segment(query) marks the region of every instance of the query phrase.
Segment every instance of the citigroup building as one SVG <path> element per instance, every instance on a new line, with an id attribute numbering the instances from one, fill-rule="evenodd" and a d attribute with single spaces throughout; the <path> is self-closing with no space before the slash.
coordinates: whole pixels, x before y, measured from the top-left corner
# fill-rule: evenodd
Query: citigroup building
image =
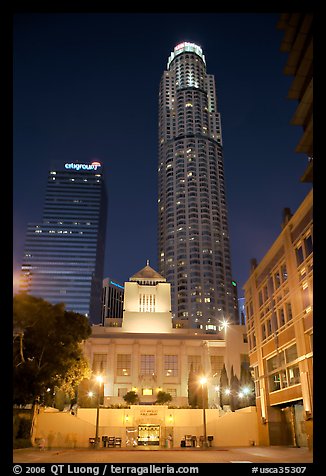
<path id="1" fill-rule="evenodd" d="M 20 291 L 45 299 L 54 304 L 61 302 L 65 303 L 66 309 L 86 315 L 92 323 L 99 323 L 101 313 L 101 299 L 104 259 L 107 206 L 107 198 L 101 162 L 95 161 L 85 163 L 76 161 L 72 162 L 53 162 L 48 175 L 42 221 L 38 223 L 28 223 L 21 275 Z"/>

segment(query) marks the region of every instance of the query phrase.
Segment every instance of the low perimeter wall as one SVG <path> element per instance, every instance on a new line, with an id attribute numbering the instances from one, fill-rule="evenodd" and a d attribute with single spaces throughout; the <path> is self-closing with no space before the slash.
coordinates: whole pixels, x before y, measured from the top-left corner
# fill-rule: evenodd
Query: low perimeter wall
<path id="1" fill-rule="evenodd" d="M 160 445 L 165 447 L 168 434 L 173 436 L 172 447 L 181 447 L 181 440 L 187 435 L 196 436 L 198 443 L 204 432 L 203 419 L 203 409 L 170 409 L 166 406 L 144 406 L 136 405 L 128 409 L 118 409 L 100 408 L 98 434 L 101 439 L 102 435 L 120 437 L 122 441 L 122 446 L 126 446 L 126 430 L 132 428 L 138 429 L 138 425 L 151 424 L 160 425 Z M 96 427 L 96 408 L 79 408 L 76 416 L 66 412 L 61 412 L 50 409 L 40 410 L 34 426 L 34 439 L 36 443 L 43 438 L 46 448 L 81 448 L 89 446 L 89 438 L 95 437 Z M 206 409 L 206 434 L 213 437 L 212 445 L 220 447 L 227 446 L 247 446 L 258 443 L 258 432 L 256 407 L 249 407 L 233 412 L 222 412 L 216 409 Z"/>

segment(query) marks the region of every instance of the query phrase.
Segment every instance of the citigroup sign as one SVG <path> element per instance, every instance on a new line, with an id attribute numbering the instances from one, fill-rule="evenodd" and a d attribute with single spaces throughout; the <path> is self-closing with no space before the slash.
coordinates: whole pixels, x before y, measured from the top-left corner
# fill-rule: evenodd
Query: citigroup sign
<path id="1" fill-rule="evenodd" d="M 101 163 L 99 162 L 92 162 L 91 164 L 75 163 L 65 163 L 65 169 L 70 169 L 79 171 L 80 170 L 92 170 L 96 171 L 100 166 L 101 168 Z"/>

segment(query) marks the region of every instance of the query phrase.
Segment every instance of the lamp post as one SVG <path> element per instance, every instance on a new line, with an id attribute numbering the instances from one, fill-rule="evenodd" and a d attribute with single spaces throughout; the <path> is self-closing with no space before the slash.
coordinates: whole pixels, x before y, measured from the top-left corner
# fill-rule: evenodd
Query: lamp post
<path id="1" fill-rule="evenodd" d="M 96 419 L 96 423 L 95 442 L 94 447 L 97 448 L 98 448 L 99 444 L 98 443 L 99 421 L 99 417 L 100 401 L 100 389 L 101 385 L 103 382 L 103 377 L 100 375 L 99 374 L 96 378 L 97 384 L 98 382 L 97 399 L 97 404 Z"/>
<path id="2" fill-rule="evenodd" d="M 205 402 L 204 385 L 208 384 L 207 383 L 207 379 L 206 377 L 202 377 L 200 380 L 200 382 L 202 389 L 202 395 L 203 413 L 203 424 L 204 436 L 203 447 L 206 448 L 208 447 L 207 437 L 206 426 L 206 417 L 205 406 Z"/>

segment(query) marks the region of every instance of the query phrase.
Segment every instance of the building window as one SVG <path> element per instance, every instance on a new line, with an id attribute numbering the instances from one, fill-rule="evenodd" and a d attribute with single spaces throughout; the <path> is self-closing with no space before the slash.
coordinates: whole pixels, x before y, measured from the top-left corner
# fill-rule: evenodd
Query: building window
<path id="1" fill-rule="evenodd" d="M 297 365 L 294 366 L 289 368 L 288 371 L 289 381 L 289 385 L 293 385 L 301 383 L 300 382 L 300 373 L 299 366 Z"/>
<path id="2" fill-rule="evenodd" d="M 309 236 L 305 238 L 304 242 L 305 252 L 306 257 L 308 257 L 313 251 L 313 246 L 312 237 L 310 234 Z"/>
<path id="3" fill-rule="evenodd" d="M 262 291 L 259 291 L 259 306 L 262 306 L 263 304 L 263 302 Z"/>
<path id="4" fill-rule="evenodd" d="M 117 354 L 117 375 L 120 376 L 130 376 L 131 374 L 131 354 Z"/>
<path id="5" fill-rule="evenodd" d="M 256 335 L 254 331 L 252 335 L 253 343 L 253 348 L 257 347 L 256 346 Z"/>
<path id="6" fill-rule="evenodd" d="M 269 377 L 269 388 L 270 392 L 283 389 L 300 383 L 300 373 L 298 365 L 292 365 L 287 365 L 295 361 L 298 357 L 296 343 L 284 350 L 280 352 L 275 356 L 271 358 L 266 361 L 267 371 L 269 372 L 273 372 Z M 278 371 L 274 372 L 275 369 L 279 369 Z"/>
<path id="7" fill-rule="evenodd" d="M 300 247 L 296 248 L 296 252 L 297 266 L 299 266 L 304 260 L 303 250 L 302 246 L 298 246 Z"/>
<path id="8" fill-rule="evenodd" d="M 166 392 L 170 394 L 172 398 L 178 397 L 177 396 L 177 389 L 175 388 L 168 388 L 167 387 Z"/>
<path id="9" fill-rule="evenodd" d="M 142 395 L 145 396 L 149 396 L 153 395 L 153 389 L 151 388 L 143 388 L 142 391 Z"/>
<path id="10" fill-rule="evenodd" d="M 289 302 L 285 304 L 286 312 L 287 321 L 293 320 L 292 319 L 292 310 L 291 303 Z"/>
<path id="11" fill-rule="evenodd" d="M 139 297 L 139 312 L 155 312 L 156 298 L 156 296 L 152 294 L 140 294 Z"/>
<path id="12" fill-rule="evenodd" d="M 288 277 L 286 265 L 284 263 L 281 267 L 282 282 L 285 282 L 286 281 Z"/>
<path id="13" fill-rule="evenodd" d="M 254 366 L 256 367 L 253 367 L 254 380 L 255 386 L 255 393 L 256 397 L 259 397 L 260 395 L 259 375 L 259 373 L 258 366 Z"/>
<path id="14" fill-rule="evenodd" d="M 165 376 L 170 377 L 174 377 L 178 376 L 178 356 L 176 355 L 164 355 L 164 372 Z"/>
<path id="15" fill-rule="evenodd" d="M 277 271 L 274 276 L 274 280 L 275 288 L 276 289 L 280 286 L 281 282 L 280 272 L 278 271 Z"/>
<path id="16" fill-rule="evenodd" d="M 284 309 L 282 308 L 281 307 L 278 311 L 279 323 L 279 327 L 282 327 L 285 323 L 285 318 Z"/>
<path id="17" fill-rule="evenodd" d="M 281 385 L 280 381 L 281 381 L 279 372 L 278 374 L 277 372 L 276 374 L 274 374 L 269 377 L 269 388 L 270 392 L 273 392 L 281 389 Z"/>
<path id="18" fill-rule="evenodd" d="M 268 358 L 266 362 L 267 364 L 267 368 L 268 372 L 270 372 L 276 369 L 281 367 L 285 363 L 284 358 L 284 353 L 282 352 L 269 359 Z"/>
<path id="19" fill-rule="evenodd" d="M 140 364 L 141 375 L 154 375 L 155 373 L 155 356 L 153 355 L 141 355 L 141 366 Z"/>

